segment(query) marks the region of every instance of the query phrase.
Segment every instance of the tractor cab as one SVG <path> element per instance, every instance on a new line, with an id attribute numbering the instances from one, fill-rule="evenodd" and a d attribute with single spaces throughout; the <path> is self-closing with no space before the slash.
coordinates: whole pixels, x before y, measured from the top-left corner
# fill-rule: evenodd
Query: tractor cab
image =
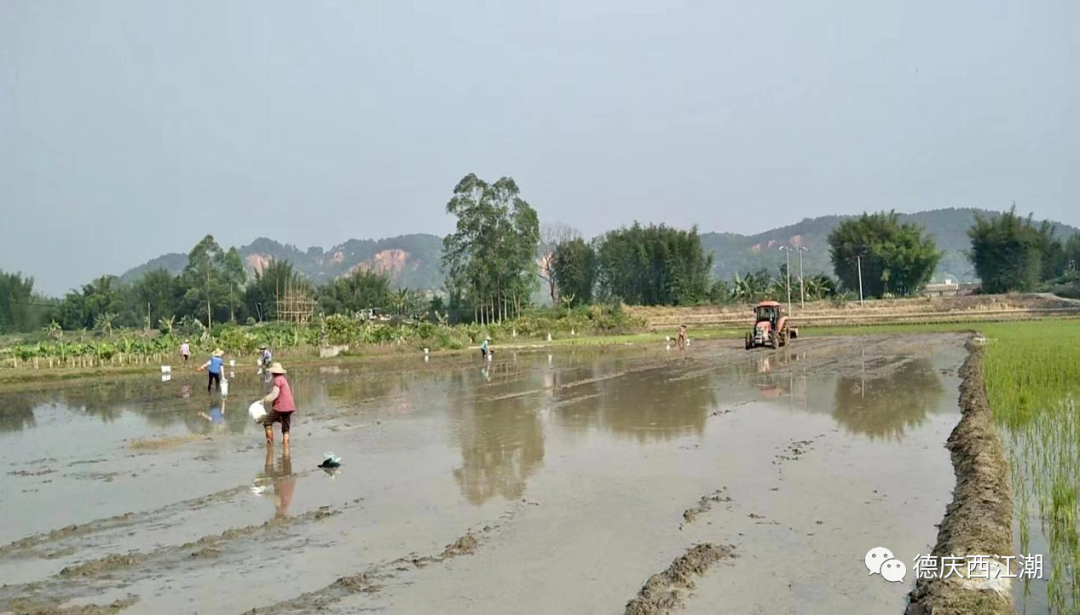
<path id="1" fill-rule="evenodd" d="M 755 325 L 764 322 L 769 322 L 769 330 L 776 330 L 778 324 L 781 316 L 781 312 L 780 303 L 773 301 L 763 301 L 755 307 Z"/>

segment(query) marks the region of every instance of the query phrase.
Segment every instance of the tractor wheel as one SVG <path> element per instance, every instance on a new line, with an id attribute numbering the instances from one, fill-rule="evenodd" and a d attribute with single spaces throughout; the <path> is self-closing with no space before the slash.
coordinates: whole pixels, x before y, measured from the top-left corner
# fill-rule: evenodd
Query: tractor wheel
<path id="1" fill-rule="evenodd" d="M 780 338 L 778 333 L 774 331 L 770 334 L 770 339 L 773 349 L 778 349 L 780 346 Z"/>
<path id="2" fill-rule="evenodd" d="M 747 333 L 745 339 L 745 348 L 746 350 L 750 350 L 753 346 L 753 340 L 752 335 L 751 333 Z"/>
<path id="3" fill-rule="evenodd" d="M 786 346 L 788 337 L 788 333 L 786 329 L 779 333 L 778 342 L 780 347 Z"/>

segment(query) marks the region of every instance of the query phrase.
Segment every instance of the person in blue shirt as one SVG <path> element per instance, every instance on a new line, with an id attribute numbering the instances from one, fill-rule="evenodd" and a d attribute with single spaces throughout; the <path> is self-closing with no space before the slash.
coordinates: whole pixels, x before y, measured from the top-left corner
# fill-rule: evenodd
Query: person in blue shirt
<path id="1" fill-rule="evenodd" d="M 485 338 L 480 346 L 480 350 L 482 358 L 487 358 L 489 351 L 489 339 Z"/>
<path id="2" fill-rule="evenodd" d="M 208 381 L 207 389 L 210 393 L 212 388 L 216 386 L 216 388 L 220 393 L 221 387 L 221 379 L 223 367 L 223 359 L 224 351 L 219 348 L 214 350 L 209 361 L 198 368 L 197 371 L 207 368 L 208 374 Z"/>

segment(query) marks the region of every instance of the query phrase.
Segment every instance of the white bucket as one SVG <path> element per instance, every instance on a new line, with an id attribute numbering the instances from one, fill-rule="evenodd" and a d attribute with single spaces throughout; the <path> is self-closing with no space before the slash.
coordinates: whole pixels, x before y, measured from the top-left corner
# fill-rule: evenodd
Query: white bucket
<path id="1" fill-rule="evenodd" d="M 250 405 L 248 411 L 253 421 L 260 422 L 264 419 L 267 413 L 263 405 L 262 400 L 257 400 Z"/>
<path id="2" fill-rule="evenodd" d="M 162 365 L 161 368 L 161 373 L 164 374 L 171 374 L 171 366 L 167 365 Z"/>
<path id="3" fill-rule="evenodd" d="M 220 382 L 220 391 L 222 396 L 228 396 L 228 391 L 229 381 L 223 378 L 222 378 Z"/>

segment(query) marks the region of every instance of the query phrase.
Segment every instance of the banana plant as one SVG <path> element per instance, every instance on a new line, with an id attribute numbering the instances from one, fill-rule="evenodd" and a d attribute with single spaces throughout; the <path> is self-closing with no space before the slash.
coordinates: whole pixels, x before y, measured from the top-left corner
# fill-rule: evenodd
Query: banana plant
<path id="1" fill-rule="evenodd" d="M 59 323 L 54 318 L 48 325 L 43 328 L 43 334 L 47 337 L 56 340 L 63 338 L 63 330 Z"/>
<path id="2" fill-rule="evenodd" d="M 94 328 L 98 333 L 102 333 L 106 336 L 112 336 L 116 314 L 109 312 L 104 312 L 94 317 Z"/>
<path id="3" fill-rule="evenodd" d="M 166 336 L 172 335 L 175 325 L 175 315 L 171 315 L 167 318 L 163 317 L 159 319 L 158 326 L 159 330 Z"/>

